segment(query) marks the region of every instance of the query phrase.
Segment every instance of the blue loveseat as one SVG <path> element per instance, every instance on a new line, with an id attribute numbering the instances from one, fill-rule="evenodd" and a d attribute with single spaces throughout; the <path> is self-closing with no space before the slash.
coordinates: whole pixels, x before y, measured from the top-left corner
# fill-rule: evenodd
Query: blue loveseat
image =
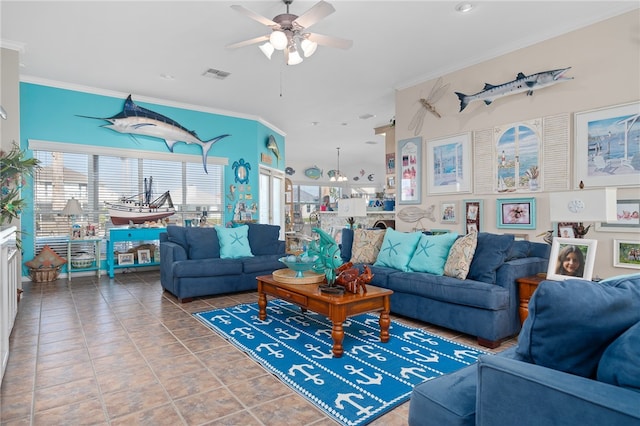
<path id="1" fill-rule="evenodd" d="M 461 279 L 423 272 L 405 272 L 390 267 L 370 265 L 374 276 L 372 285 L 394 290 L 391 300 L 391 312 L 476 336 L 480 345 L 492 348 L 499 346 L 501 340 L 517 334 L 520 329 L 518 288 L 516 279 L 547 271 L 550 245 L 525 241 L 514 241 L 513 235 L 501 235 L 479 232 L 475 251 L 467 279 Z M 346 262 L 351 261 L 354 239 L 354 230 L 342 229 L 341 258 Z"/>
<path id="2" fill-rule="evenodd" d="M 640 273 L 636 275 L 616 277 L 598 283 L 577 279 L 541 282 L 529 303 L 529 313 L 518 339 L 518 345 L 499 354 L 481 356 L 478 363 L 448 375 L 444 375 L 416 386 L 412 393 L 409 412 L 409 426 L 437 425 L 536 426 L 552 425 L 557 426 L 640 426 Z"/>
<path id="3" fill-rule="evenodd" d="M 162 288 L 177 297 L 180 302 L 189 302 L 195 297 L 257 289 L 256 276 L 270 274 L 277 269 L 283 269 L 283 264 L 277 260 L 285 254 L 285 242 L 279 239 L 280 226 L 262 224 L 248 224 L 248 241 L 252 256 L 235 257 L 231 249 L 232 258 L 221 258 L 221 247 L 216 228 L 168 226 L 166 233 L 160 234 L 160 248 L 161 260 L 160 264 L 161 282 Z"/>

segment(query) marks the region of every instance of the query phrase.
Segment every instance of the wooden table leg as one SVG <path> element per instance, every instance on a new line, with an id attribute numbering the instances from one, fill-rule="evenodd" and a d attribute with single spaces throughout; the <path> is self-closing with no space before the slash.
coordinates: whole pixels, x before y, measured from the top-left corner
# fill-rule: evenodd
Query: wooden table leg
<path id="1" fill-rule="evenodd" d="M 332 350 L 334 357 L 339 358 L 343 355 L 343 346 L 342 344 L 344 336 L 343 324 L 342 321 L 338 322 L 337 320 L 333 322 L 332 332 L 333 346 Z"/>
<path id="2" fill-rule="evenodd" d="M 259 315 L 259 319 L 263 321 L 265 320 L 267 316 L 266 311 L 267 303 L 267 299 L 265 294 L 259 291 L 258 296 Z"/>
<path id="3" fill-rule="evenodd" d="M 384 299 L 384 309 L 381 311 L 379 320 L 380 330 L 380 339 L 382 343 L 388 342 L 390 337 L 389 331 L 390 323 L 390 318 L 389 314 L 390 310 L 390 301 L 388 295 Z"/>

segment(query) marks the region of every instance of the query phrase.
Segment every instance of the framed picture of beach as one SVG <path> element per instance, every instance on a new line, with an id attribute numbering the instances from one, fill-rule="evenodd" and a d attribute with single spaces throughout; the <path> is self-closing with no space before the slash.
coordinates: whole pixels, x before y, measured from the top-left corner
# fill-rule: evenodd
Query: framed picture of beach
<path id="1" fill-rule="evenodd" d="M 437 194 L 470 193 L 472 189 L 471 176 L 472 170 L 470 133 L 464 133 L 439 139 L 427 141 L 427 193 L 432 195 Z"/>
<path id="2" fill-rule="evenodd" d="M 637 185 L 640 178 L 640 102 L 625 104 L 576 113 L 574 118 L 575 138 L 575 148 L 574 152 L 575 172 L 574 184 L 577 189 L 582 181 L 586 187 L 619 186 Z"/>
<path id="3" fill-rule="evenodd" d="M 422 137 L 416 137 L 398 141 L 398 151 L 400 164 L 396 166 L 399 188 L 397 188 L 398 200 L 398 204 L 421 204 L 422 160 Z"/>

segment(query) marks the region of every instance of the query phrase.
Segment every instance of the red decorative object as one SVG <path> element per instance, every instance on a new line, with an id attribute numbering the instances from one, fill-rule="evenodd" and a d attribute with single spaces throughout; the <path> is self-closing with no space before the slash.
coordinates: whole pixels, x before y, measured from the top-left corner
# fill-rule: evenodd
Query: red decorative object
<path id="1" fill-rule="evenodd" d="M 358 268 L 354 267 L 352 262 L 347 263 L 342 265 L 336 270 L 337 274 L 336 283 L 341 286 L 345 287 L 346 291 L 357 294 L 362 290 L 362 293 L 367 293 L 366 285 L 371 281 L 374 276 L 369 266 L 365 265 L 363 273 L 361 275 Z"/>

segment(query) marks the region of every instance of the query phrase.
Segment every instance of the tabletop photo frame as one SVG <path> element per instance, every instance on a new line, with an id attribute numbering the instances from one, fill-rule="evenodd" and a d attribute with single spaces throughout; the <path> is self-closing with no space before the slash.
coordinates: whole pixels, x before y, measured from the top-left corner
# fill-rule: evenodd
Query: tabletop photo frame
<path id="1" fill-rule="evenodd" d="M 591 280 L 595 261 L 595 257 L 597 245 L 597 240 L 570 238 L 554 238 L 551 249 L 547 274 L 547 279 L 552 280 L 564 280 L 572 278 L 581 278 L 587 280 Z"/>

